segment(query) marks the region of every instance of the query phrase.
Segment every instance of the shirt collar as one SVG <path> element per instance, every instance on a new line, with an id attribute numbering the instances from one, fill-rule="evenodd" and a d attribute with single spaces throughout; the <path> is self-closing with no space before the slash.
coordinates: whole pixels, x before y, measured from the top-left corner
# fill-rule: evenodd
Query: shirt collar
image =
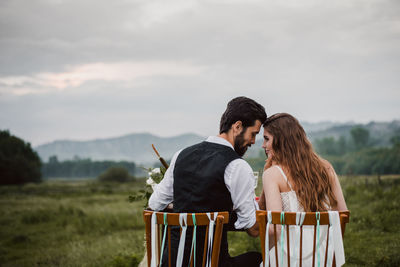
<path id="1" fill-rule="evenodd" d="M 225 139 L 221 137 L 217 136 L 209 136 L 206 140 L 206 142 L 214 143 L 227 146 L 233 149 L 234 151 L 234 149 L 231 143 L 229 142 Z"/>

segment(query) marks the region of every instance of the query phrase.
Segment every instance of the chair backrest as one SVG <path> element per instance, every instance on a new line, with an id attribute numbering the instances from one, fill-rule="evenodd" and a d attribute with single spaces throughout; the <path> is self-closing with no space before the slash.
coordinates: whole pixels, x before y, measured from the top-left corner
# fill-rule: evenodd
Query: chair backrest
<path id="1" fill-rule="evenodd" d="M 341 250 L 343 255 L 341 261 L 344 261 L 344 255 L 342 239 L 344 234 L 346 225 L 349 221 L 350 211 L 332 212 L 277 212 L 257 211 L 256 215 L 260 228 L 260 237 L 264 266 L 291 266 L 295 267 L 300 266 L 336 266 L 335 253 Z M 309 252 L 308 263 L 304 264 L 306 247 Z M 272 250 L 269 249 L 271 242 Z M 272 230 L 272 237 L 269 236 Z"/>
<path id="2" fill-rule="evenodd" d="M 197 226 L 205 228 L 204 249 L 198 250 L 196 251 L 203 251 L 203 255 L 199 255 L 196 252 L 196 257 L 202 256 L 203 267 L 207 265 L 206 260 L 208 260 L 212 267 L 217 267 L 219 258 L 221 241 L 223 228 L 223 225 L 228 223 L 229 219 L 229 212 L 218 212 L 216 218 L 214 216 L 217 214 L 213 212 L 207 213 L 176 213 L 156 212 L 144 210 L 143 214 L 145 223 L 145 233 L 148 266 L 150 267 L 153 259 L 153 266 L 160 266 L 160 257 L 163 253 L 161 248 L 165 247 L 168 251 L 168 266 L 171 266 L 171 227 L 180 226 L 180 238 L 185 238 L 186 229 L 192 228 L 192 234 Z M 190 257 L 190 266 L 193 266 L 194 257 Z M 182 214 L 186 219 L 186 223 L 182 223 Z M 189 253 L 193 253 L 193 245 Z M 215 225 L 215 230 L 213 226 L 210 232 L 210 226 Z M 207 235 L 212 234 L 212 239 Z M 213 224 L 209 224 L 211 220 Z M 186 225 L 186 227 L 182 227 L 182 225 Z"/>

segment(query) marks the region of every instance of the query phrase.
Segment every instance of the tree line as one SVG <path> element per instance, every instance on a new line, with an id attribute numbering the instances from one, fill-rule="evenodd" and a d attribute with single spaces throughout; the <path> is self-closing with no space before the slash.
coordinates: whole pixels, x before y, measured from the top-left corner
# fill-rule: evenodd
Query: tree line
<path id="1" fill-rule="evenodd" d="M 137 171 L 137 167 L 134 162 L 122 161 L 93 161 L 90 159 L 83 159 L 76 157 L 71 160 L 59 161 L 57 156 L 51 156 L 47 163 L 42 163 L 41 171 L 42 171 L 43 178 L 80 178 L 97 177 L 108 169 L 112 167 L 119 167 L 127 170 L 129 174 L 133 176 Z"/>
<path id="2" fill-rule="evenodd" d="M 42 178 L 70 178 L 74 177 L 78 178 L 97 177 L 109 170 L 106 176 L 102 176 L 100 180 L 109 181 L 111 177 L 117 177 L 116 180 L 121 181 L 132 180 L 134 175 L 143 171 L 138 168 L 134 162 L 122 161 L 93 161 L 90 159 L 80 159 L 78 156 L 71 160 L 59 161 L 57 156 L 50 156 L 48 163 L 43 163 L 37 153 L 32 148 L 30 144 L 6 131 L 0 130 L 0 184 L 22 184 L 28 182 L 40 182 Z M 327 159 L 333 166 L 338 174 L 346 175 L 351 174 L 400 174 L 400 134 L 391 137 L 391 147 L 378 147 L 371 138 L 368 130 L 361 127 L 354 127 L 350 133 L 350 139 L 342 136 L 336 139 L 332 137 L 317 139 L 312 143 L 318 154 Z M 259 157 L 246 159 L 254 170 L 262 171 L 265 164 L 266 155 L 261 151 Z"/>
<path id="3" fill-rule="evenodd" d="M 315 149 L 320 155 L 328 160 L 333 166 L 338 174 L 343 174 L 347 175 L 352 174 L 365 174 L 369 175 L 374 174 L 400 174 L 400 135 L 396 135 L 391 138 L 391 147 L 377 147 L 372 139 L 368 130 L 361 127 L 354 127 L 350 132 L 350 138 L 346 139 L 343 135 L 337 139 L 331 137 L 315 140 L 314 145 Z"/>
<path id="4" fill-rule="evenodd" d="M 339 138 L 329 137 L 317 139 L 313 142 L 313 146 L 316 152 L 322 157 L 328 160 L 333 166 L 336 172 L 341 175 L 362 174 L 368 175 L 377 174 L 400 174 L 400 135 L 394 135 L 391 139 L 391 147 L 380 147 L 376 145 L 377 142 L 371 138 L 370 133 L 367 129 L 360 127 L 354 127 L 350 132 L 350 137 L 340 136 Z M 246 159 L 255 171 L 262 171 L 265 164 L 266 156 L 262 150 L 258 157 Z"/>
<path id="5" fill-rule="evenodd" d="M 0 184 L 6 185 L 9 184 L 22 184 L 28 182 L 41 182 L 41 162 L 39 156 L 32 148 L 30 144 L 15 136 L 11 135 L 9 131 L 4 131 L 0 130 Z"/>
<path id="6" fill-rule="evenodd" d="M 80 159 L 78 156 L 71 160 L 59 161 L 57 156 L 51 156 L 48 162 L 42 162 L 37 152 L 32 149 L 31 145 L 20 138 L 13 135 L 7 130 L 0 130 L 0 185 L 22 184 L 30 182 L 41 182 L 43 178 L 81 178 L 98 177 L 99 180 L 107 182 L 112 181 L 120 182 L 133 181 L 135 174 L 143 174 L 134 162 L 122 161 L 93 161 L 90 159 Z"/>

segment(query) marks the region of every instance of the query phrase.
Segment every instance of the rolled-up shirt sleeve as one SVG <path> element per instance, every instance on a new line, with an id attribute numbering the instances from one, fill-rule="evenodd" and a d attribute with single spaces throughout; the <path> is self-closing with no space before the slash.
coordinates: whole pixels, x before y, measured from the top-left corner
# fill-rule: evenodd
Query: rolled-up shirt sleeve
<path id="1" fill-rule="evenodd" d="M 167 206 L 169 204 L 173 202 L 173 175 L 175 163 L 178 156 L 181 151 L 178 151 L 173 157 L 171 161 L 170 165 L 165 174 L 163 179 L 159 184 L 155 186 L 154 191 L 149 200 L 149 206 L 152 210 L 161 211 L 159 210 L 164 210 Z"/>
<path id="2" fill-rule="evenodd" d="M 247 229 L 252 227 L 256 222 L 256 213 L 257 205 L 255 201 L 254 182 L 254 176 L 253 171 L 248 163 L 242 159 L 237 159 L 229 163 L 227 167 L 226 166 L 224 177 L 226 185 L 231 194 L 233 205 L 233 209 L 237 215 L 237 220 L 234 225 L 236 229 Z"/>

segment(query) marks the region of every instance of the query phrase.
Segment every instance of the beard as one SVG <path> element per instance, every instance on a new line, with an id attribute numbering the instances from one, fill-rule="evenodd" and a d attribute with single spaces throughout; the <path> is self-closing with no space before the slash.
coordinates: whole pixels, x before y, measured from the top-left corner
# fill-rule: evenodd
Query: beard
<path id="1" fill-rule="evenodd" d="M 250 145 L 245 144 L 244 136 L 245 130 L 241 130 L 243 131 L 235 138 L 234 143 L 234 149 L 239 156 L 242 157 L 245 153 Z"/>

